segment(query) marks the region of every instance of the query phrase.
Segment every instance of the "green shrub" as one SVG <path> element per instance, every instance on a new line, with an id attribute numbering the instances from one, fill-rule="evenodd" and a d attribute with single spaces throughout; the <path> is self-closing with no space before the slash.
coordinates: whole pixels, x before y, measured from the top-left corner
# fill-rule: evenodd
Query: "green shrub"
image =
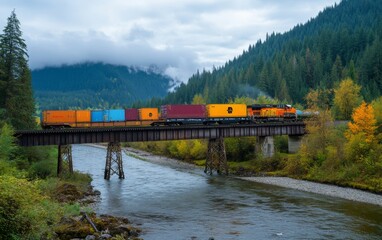
<path id="1" fill-rule="evenodd" d="M 57 203 L 52 202 L 41 194 L 37 186 L 34 182 L 30 182 L 24 179 L 20 179 L 10 176 L 0 176 L 0 239 L 40 239 L 41 235 L 46 235 L 51 225 L 58 221 L 57 217 L 61 209 Z"/>

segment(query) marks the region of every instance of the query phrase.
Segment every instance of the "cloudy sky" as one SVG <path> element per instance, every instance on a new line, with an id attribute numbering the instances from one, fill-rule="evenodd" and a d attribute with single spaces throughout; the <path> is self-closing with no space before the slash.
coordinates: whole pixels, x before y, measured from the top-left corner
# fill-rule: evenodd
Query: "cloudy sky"
<path id="1" fill-rule="evenodd" d="M 85 61 L 101 61 L 114 64 L 145 66 L 155 64 L 166 70 L 167 74 L 185 81 L 198 69 L 210 69 L 214 66 L 221 66 L 227 61 L 240 54 L 259 39 L 264 39 L 267 33 L 288 31 L 297 24 L 304 23 L 315 16 L 326 7 L 341 2 L 338 0 L 177 0 L 0 0 L 0 29 L 4 29 L 8 17 L 14 8 L 21 23 L 21 28 L 28 47 L 29 63 L 32 69 L 55 65 L 79 63 Z"/>

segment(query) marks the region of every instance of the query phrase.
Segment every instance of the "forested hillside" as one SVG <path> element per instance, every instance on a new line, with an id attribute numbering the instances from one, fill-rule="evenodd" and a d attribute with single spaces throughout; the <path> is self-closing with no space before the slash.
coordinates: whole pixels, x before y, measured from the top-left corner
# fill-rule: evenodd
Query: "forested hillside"
<path id="1" fill-rule="evenodd" d="M 361 92 L 364 98 L 369 101 L 381 95 L 382 91 L 382 0 L 343 0 L 340 4 L 327 8 L 303 25 L 298 25 L 288 32 L 281 34 L 270 33 L 263 42 L 259 40 L 256 44 L 252 45 L 238 57 L 228 62 L 222 67 L 209 71 L 198 72 L 192 76 L 187 84 L 182 84 L 175 92 L 170 94 L 163 100 L 154 99 L 148 104 L 155 105 L 166 103 L 190 103 L 196 94 L 201 94 L 205 101 L 214 103 L 225 102 L 229 99 L 238 96 L 248 96 L 255 99 L 260 93 L 290 103 L 303 103 L 306 95 L 310 89 L 331 89 L 338 84 L 341 79 L 349 77 L 362 87 Z"/>
<path id="2" fill-rule="evenodd" d="M 136 68 L 99 63 L 83 63 L 85 64 L 69 65 L 58 67 L 49 67 L 32 71 L 32 79 L 35 96 L 40 109 L 44 109 L 93 108 L 123 107 L 129 106 L 135 101 L 148 99 L 152 97 L 164 97 L 167 93 L 173 80 L 170 78 L 158 73 L 157 69 L 151 69 L 144 71 Z"/>

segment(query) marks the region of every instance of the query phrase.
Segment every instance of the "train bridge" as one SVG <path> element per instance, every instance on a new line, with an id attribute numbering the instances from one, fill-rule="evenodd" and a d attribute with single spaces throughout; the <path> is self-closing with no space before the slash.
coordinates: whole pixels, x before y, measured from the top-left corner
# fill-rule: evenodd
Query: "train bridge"
<path id="1" fill-rule="evenodd" d="M 305 124 L 302 122 L 288 122 L 286 123 L 273 123 L 233 125 L 196 125 L 156 127 L 135 127 L 81 128 L 37 130 L 16 131 L 15 136 L 18 140 L 18 145 L 27 147 L 32 146 L 57 145 L 59 150 L 58 155 L 58 166 L 57 173 L 61 174 L 64 167 L 63 163 L 65 162 L 69 172 L 73 172 L 71 152 L 71 144 L 102 143 L 108 143 L 107 153 L 104 179 L 110 179 L 111 174 L 117 174 L 120 178 L 124 178 L 120 142 L 127 142 L 157 141 L 170 140 L 208 139 L 208 149 L 206 163 L 205 172 L 211 174 L 215 170 L 219 173 L 228 173 L 224 142 L 224 137 L 243 137 L 254 136 L 258 137 L 257 147 L 266 158 L 272 156 L 274 151 L 273 136 L 280 135 L 288 135 L 288 148 L 289 152 L 294 152 L 298 149 L 301 136 L 305 134 Z"/>

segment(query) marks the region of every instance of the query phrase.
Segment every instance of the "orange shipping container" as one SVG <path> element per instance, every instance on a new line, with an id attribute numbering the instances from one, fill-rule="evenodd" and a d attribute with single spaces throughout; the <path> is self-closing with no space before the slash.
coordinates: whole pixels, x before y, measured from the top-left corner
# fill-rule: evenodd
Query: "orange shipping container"
<path id="1" fill-rule="evenodd" d="M 48 124 L 57 125 L 63 123 L 74 123 L 76 119 L 76 117 L 75 110 L 49 110 L 43 112 L 43 122 L 44 124 Z"/>
<path id="2" fill-rule="evenodd" d="M 79 125 L 76 123 L 90 123 L 90 110 L 46 110 L 48 111 L 43 111 L 43 125 L 46 126 L 66 126 L 77 127 L 77 125 L 82 127 L 86 127 L 89 125 L 82 125 L 84 124 Z"/>
<path id="3" fill-rule="evenodd" d="M 209 118 L 222 118 L 229 117 L 247 117 L 247 106 L 244 104 L 210 104 L 208 105 L 207 106 L 207 114 Z"/>
<path id="4" fill-rule="evenodd" d="M 76 122 L 79 123 L 90 123 L 91 121 L 91 111 L 89 110 L 77 110 L 76 113 Z"/>
<path id="5" fill-rule="evenodd" d="M 157 120 L 159 119 L 158 110 L 157 108 L 143 108 L 139 109 L 139 119 L 142 120 Z"/>

